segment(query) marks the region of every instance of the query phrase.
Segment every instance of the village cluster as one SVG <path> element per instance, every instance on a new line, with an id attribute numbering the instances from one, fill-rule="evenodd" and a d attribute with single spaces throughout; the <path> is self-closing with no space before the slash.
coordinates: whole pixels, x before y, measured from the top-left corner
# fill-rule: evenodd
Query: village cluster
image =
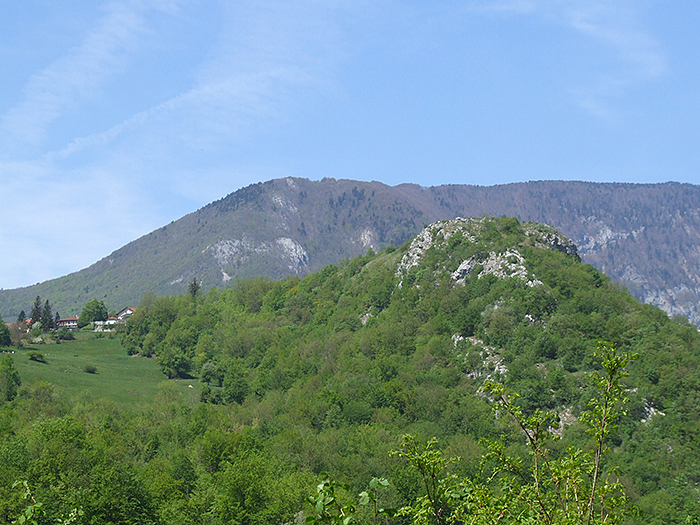
<path id="1" fill-rule="evenodd" d="M 122 324 L 135 312 L 135 308 L 127 307 L 117 313 L 115 317 L 110 317 L 104 321 L 93 321 L 94 332 L 107 331 L 113 329 L 115 325 Z M 72 330 L 78 330 L 78 316 L 74 315 L 66 318 L 62 318 L 56 321 L 56 329 L 65 328 Z"/>

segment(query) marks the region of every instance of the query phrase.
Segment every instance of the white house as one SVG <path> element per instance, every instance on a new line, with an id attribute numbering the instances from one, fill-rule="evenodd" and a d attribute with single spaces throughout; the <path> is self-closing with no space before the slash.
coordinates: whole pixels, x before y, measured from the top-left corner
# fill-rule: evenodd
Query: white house
<path id="1" fill-rule="evenodd" d="M 124 322 L 135 312 L 135 308 L 130 307 L 126 307 L 119 312 L 116 317 L 118 321 Z"/>
<path id="2" fill-rule="evenodd" d="M 56 323 L 56 328 L 67 328 L 71 330 L 77 330 L 78 326 L 78 316 L 72 316 L 65 318 L 59 319 Z"/>

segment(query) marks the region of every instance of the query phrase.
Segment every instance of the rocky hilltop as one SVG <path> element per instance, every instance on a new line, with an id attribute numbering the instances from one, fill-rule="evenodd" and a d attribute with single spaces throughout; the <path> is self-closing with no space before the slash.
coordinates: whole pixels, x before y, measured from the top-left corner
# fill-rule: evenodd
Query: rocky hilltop
<path id="1" fill-rule="evenodd" d="M 552 225 L 573 241 L 583 262 L 591 264 L 628 289 L 640 300 L 658 305 L 669 314 L 681 314 L 700 325 L 700 186 L 674 183 L 650 185 L 544 181 L 492 186 L 451 185 L 427 188 L 406 184 L 393 187 L 376 182 L 327 179 L 318 181 L 286 177 L 245 187 L 129 244 L 85 270 L 35 286 L 0 292 L 0 313 L 10 318 L 29 306 L 36 295 L 48 298 L 62 314 L 78 313 L 83 304 L 93 298 L 104 300 L 111 309 L 138 303 L 143 292 L 150 290 L 163 295 L 183 293 L 194 276 L 201 280 L 205 288 L 225 286 L 242 277 L 263 276 L 305 275 L 330 263 L 389 245 L 400 245 L 432 222 L 459 217 L 507 216 Z M 559 249 L 574 249 L 570 245 L 562 244 Z"/>

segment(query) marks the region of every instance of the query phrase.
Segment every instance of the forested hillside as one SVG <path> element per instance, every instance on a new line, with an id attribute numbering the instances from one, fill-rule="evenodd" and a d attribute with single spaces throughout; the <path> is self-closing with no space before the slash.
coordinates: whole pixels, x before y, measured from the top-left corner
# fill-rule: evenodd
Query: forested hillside
<path id="1" fill-rule="evenodd" d="M 548 443 L 548 461 L 580 474 L 580 487 L 591 485 L 586 452 L 596 450 L 595 433 L 586 433 L 590 400 L 599 395 L 590 373 L 606 374 L 596 348 L 613 348 L 632 359 L 619 361 L 619 396 L 628 398 L 626 409 L 604 433 L 603 471 L 619 468 L 607 482 L 618 482 L 630 501 L 619 499 L 622 510 L 634 505 L 639 511 L 620 517 L 622 523 L 657 524 L 694 523 L 699 517 L 700 443 L 698 439 L 700 382 L 700 335 L 693 325 L 640 302 L 593 267 L 580 262 L 575 246 L 552 228 L 511 219 L 484 218 L 434 223 L 404 245 L 325 266 L 320 272 L 275 281 L 265 278 L 239 280 L 229 288 L 165 297 L 147 294 L 121 334 L 122 348 L 137 360 L 155 359 L 168 378 L 150 408 L 134 409 L 88 396 L 63 399 L 49 383 L 23 384 L 15 395 L 5 394 L 0 430 L 0 520 L 10 520 L 28 505 L 12 482 L 24 479 L 47 512 L 47 522 L 81 508 L 77 523 L 289 523 L 315 517 L 318 523 L 334 522 L 306 500 L 316 492 L 327 471 L 333 481 L 320 485 L 324 495 L 334 488 L 339 503 L 362 500 L 363 490 L 387 507 L 411 506 L 398 516 L 373 515 L 373 505 L 357 506 L 356 520 L 368 523 L 425 523 L 447 523 L 449 516 L 475 517 L 477 495 L 497 503 L 532 483 L 532 436 L 552 432 L 563 437 Z M 538 433 L 525 433 L 498 403 L 499 386 L 521 395 L 510 408 L 541 421 Z M 486 523 L 542 523 L 517 497 Z M 440 520 L 422 483 L 421 461 L 435 465 Z M 178 380 L 194 385 L 199 401 L 186 402 L 172 386 Z M 508 457 L 520 458 L 507 465 L 526 469 L 520 482 L 507 469 L 493 473 Z M 406 433 L 425 444 L 435 436 L 438 443 L 422 449 Z M 440 468 L 440 461 L 454 455 L 461 458 Z M 17 351 L 13 360 L 27 359 L 26 351 Z M 550 523 L 580 523 L 557 518 Z M 606 494 L 619 494 L 611 484 Z M 543 420 L 537 408 L 551 415 Z"/>
<path id="2" fill-rule="evenodd" d="M 124 246 L 87 269 L 42 284 L 14 290 L 0 290 L 0 314 L 9 319 L 28 309 L 37 295 L 49 300 L 63 316 L 78 315 L 83 305 L 91 300 L 104 301 L 110 311 L 136 305 L 147 290 L 162 296 L 185 293 L 189 282 L 196 277 L 205 289 L 230 286 L 238 279 L 261 275 L 276 279 L 289 275 L 303 276 L 346 258 L 364 254 L 369 248 L 378 251 L 389 245 L 400 245 L 432 221 L 461 217 L 506 216 L 552 225 L 576 243 L 583 261 L 587 262 L 628 288 L 639 300 L 655 304 L 671 315 L 681 314 L 700 325 L 700 186 L 672 183 L 651 185 L 545 181 L 483 187 L 466 185 L 439 186 L 428 188 L 412 185 L 387 186 L 377 182 L 325 179 L 321 181 L 287 178 L 251 185 Z"/>

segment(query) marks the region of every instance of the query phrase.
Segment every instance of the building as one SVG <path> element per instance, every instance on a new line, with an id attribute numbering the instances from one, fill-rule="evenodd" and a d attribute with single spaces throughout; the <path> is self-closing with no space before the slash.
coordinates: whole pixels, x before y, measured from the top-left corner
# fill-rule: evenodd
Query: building
<path id="1" fill-rule="evenodd" d="M 78 316 L 72 316 L 65 318 L 59 319 L 56 323 L 56 328 L 67 328 L 71 330 L 78 330 Z"/>
<path id="2" fill-rule="evenodd" d="M 118 321 L 124 322 L 135 312 L 135 308 L 130 307 L 126 307 L 119 312 L 116 317 Z"/>

